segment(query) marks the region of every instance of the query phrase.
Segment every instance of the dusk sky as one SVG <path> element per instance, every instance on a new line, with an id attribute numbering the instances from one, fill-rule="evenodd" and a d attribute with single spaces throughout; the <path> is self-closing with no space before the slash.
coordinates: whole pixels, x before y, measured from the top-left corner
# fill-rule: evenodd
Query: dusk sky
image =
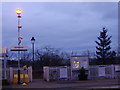
<path id="1" fill-rule="evenodd" d="M 95 45 L 96 47 L 95 41 L 96 41 L 100 31 L 101 31 L 104 26 L 108 29 L 108 35 L 112 35 L 112 41 L 111 46 L 113 50 L 117 50 L 118 38 L 118 3 L 116 2 L 33 2 L 15 2 L 17 3 L 9 2 L 6 2 L 2 3 L 2 36 L 3 42 L 2 40 L 3 46 L 7 47 L 16 46 L 18 42 L 17 35 L 18 31 L 17 30 L 17 16 L 15 12 L 19 7 L 22 11 L 21 17 L 22 15 L 21 22 L 22 27 L 21 31 L 21 35 L 23 39 L 21 44 L 30 48 L 31 48 L 31 40 L 30 42 L 31 37 L 35 37 L 36 41 L 35 40 L 35 45 L 37 48 L 41 48 L 45 46 L 50 46 L 54 48 L 58 48 L 64 51 L 69 52 L 73 51 L 74 52 L 80 53 L 87 50 L 94 51 L 95 51 Z"/>

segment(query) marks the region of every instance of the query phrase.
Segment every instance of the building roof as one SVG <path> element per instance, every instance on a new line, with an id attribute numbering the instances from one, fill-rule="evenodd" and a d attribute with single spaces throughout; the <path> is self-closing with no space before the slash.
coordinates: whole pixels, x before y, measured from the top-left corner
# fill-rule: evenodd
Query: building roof
<path id="1" fill-rule="evenodd" d="M 88 55 L 72 55 L 74 56 L 70 56 L 73 57 L 88 57 Z"/>

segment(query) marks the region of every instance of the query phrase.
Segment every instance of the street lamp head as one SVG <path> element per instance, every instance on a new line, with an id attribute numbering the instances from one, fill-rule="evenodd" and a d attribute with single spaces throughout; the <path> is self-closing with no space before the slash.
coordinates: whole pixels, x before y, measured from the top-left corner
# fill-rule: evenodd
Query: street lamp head
<path id="1" fill-rule="evenodd" d="M 31 39 L 32 44 L 33 43 L 35 42 L 35 38 L 33 36 Z"/>
<path id="2" fill-rule="evenodd" d="M 16 12 L 16 14 L 20 15 L 22 13 L 21 9 L 17 9 Z"/>

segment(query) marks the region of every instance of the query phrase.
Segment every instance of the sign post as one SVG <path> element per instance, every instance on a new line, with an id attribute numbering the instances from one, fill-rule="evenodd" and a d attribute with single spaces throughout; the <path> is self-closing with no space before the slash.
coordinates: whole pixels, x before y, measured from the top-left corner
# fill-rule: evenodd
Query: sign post
<path id="1" fill-rule="evenodd" d="M 11 51 L 18 51 L 18 84 L 20 84 L 20 56 L 19 58 L 20 51 L 27 51 L 27 47 L 26 46 L 22 46 L 18 45 L 18 46 L 11 47 Z"/>

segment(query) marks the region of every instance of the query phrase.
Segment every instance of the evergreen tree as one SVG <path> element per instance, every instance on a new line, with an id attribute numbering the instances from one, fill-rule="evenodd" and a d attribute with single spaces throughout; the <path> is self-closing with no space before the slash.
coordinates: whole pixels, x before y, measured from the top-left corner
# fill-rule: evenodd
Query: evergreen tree
<path id="1" fill-rule="evenodd" d="M 111 53 L 110 49 L 111 49 L 110 45 L 111 41 L 110 38 L 111 40 L 111 36 L 108 36 L 107 33 L 107 29 L 105 28 L 104 27 L 101 33 L 100 31 L 100 36 L 96 38 L 98 38 L 98 41 L 95 41 L 97 45 L 96 47 L 97 51 L 96 52 L 97 62 L 98 60 L 97 64 L 107 64 L 108 62 L 108 60 L 107 59 L 111 57 Z"/>

